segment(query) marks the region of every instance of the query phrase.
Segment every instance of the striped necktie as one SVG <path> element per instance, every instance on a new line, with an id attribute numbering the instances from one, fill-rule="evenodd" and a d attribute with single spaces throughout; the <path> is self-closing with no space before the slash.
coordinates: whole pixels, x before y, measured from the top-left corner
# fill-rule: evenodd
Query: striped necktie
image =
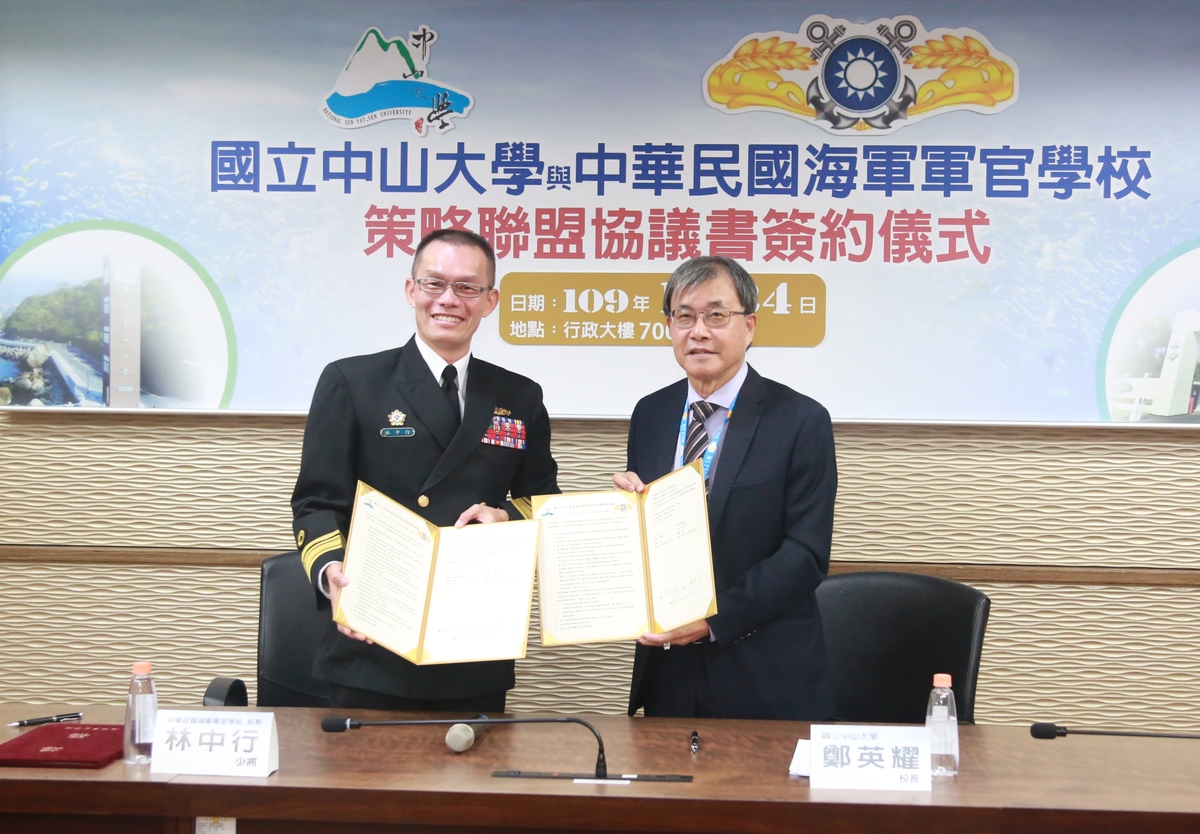
<path id="1" fill-rule="evenodd" d="M 708 401 L 694 401 L 690 406 L 690 419 L 684 445 L 683 464 L 687 464 L 701 457 L 709 443 L 709 439 L 704 422 L 714 413 L 716 406 Z"/>

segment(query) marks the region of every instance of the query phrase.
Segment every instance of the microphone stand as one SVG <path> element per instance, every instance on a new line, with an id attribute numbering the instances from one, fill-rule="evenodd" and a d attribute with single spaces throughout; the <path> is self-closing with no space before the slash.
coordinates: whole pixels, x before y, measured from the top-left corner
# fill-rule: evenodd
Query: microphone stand
<path id="1" fill-rule="evenodd" d="M 327 715 L 322 721 L 322 729 L 326 732 L 343 732 L 349 729 L 358 729 L 364 726 L 409 726 L 466 724 L 474 725 L 546 723 L 575 723 L 586 727 L 597 738 L 598 752 L 594 774 L 505 770 L 493 771 L 493 777 L 580 779 L 608 780 L 607 767 L 602 738 L 594 726 L 585 720 L 571 716 L 545 717 L 489 718 L 485 716 L 466 719 L 426 719 L 369 721 Z M 628 774 L 619 776 L 619 780 L 691 782 L 693 776 L 672 774 L 660 775 L 647 775 Z"/>
<path id="2" fill-rule="evenodd" d="M 598 743 L 598 753 L 594 776 L 581 777 L 586 778 L 607 779 L 607 766 L 602 738 L 593 725 L 579 718 L 565 716 L 559 717 L 502 718 L 492 719 L 485 716 L 467 719 L 423 719 L 384 721 L 365 721 L 349 718 L 345 719 L 345 726 L 341 729 L 333 729 L 338 722 L 330 722 L 330 718 L 323 719 L 321 728 L 328 732 L 337 732 L 346 729 L 357 729 L 363 726 L 399 726 L 452 725 L 457 724 L 478 725 L 528 723 L 576 723 L 585 726 L 595 737 Z M 499 771 L 495 775 L 509 775 L 520 772 Z"/>
<path id="3" fill-rule="evenodd" d="M 1126 737 L 1177 738 L 1186 739 L 1200 739 L 1200 735 L 1194 734 L 1171 733 L 1144 731 L 1118 731 L 1096 730 L 1070 730 L 1065 726 L 1048 723 L 1034 723 L 1030 729 L 1031 735 L 1038 739 L 1052 739 L 1070 734 L 1075 735 L 1111 736 Z"/>

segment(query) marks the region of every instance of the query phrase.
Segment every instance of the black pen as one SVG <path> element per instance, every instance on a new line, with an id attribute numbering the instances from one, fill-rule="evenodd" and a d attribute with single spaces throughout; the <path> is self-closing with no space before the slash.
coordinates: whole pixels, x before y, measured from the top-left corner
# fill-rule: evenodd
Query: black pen
<path id="1" fill-rule="evenodd" d="M 690 749 L 692 754 L 698 753 L 699 747 L 699 740 L 698 731 L 693 730 L 691 734 L 690 743 Z"/>
<path id="2" fill-rule="evenodd" d="M 9 723 L 8 726 L 13 727 L 26 727 L 52 723 L 57 723 L 74 720 L 82 719 L 84 713 L 80 712 L 25 719 Z"/>

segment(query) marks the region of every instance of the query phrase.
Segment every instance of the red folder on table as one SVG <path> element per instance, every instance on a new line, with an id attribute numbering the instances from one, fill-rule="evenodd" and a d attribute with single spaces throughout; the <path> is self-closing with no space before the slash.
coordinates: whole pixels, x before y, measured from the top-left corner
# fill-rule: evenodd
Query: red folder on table
<path id="1" fill-rule="evenodd" d="M 29 730 L 0 745 L 0 766 L 100 768 L 119 758 L 123 752 L 123 725 L 110 724 L 83 724 L 72 722 L 63 722 L 43 725 Z"/>

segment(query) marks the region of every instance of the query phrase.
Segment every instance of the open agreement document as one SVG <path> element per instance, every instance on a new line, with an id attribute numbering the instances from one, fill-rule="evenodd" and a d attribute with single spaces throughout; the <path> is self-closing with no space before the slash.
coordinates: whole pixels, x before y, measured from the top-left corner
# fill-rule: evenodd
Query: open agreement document
<path id="1" fill-rule="evenodd" d="M 427 664 L 523 658 L 526 652 L 539 529 L 537 521 L 518 521 L 439 528 L 380 492 L 359 481 L 342 571 L 351 581 L 340 593 L 334 619 L 416 664 Z"/>
<path id="2" fill-rule="evenodd" d="M 629 640 L 648 632 L 663 632 L 717 613 L 704 481 L 699 465 L 688 465 L 647 485 L 642 494 L 615 491 L 539 496 L 533 497 L 533 517 L 543 523 L 538 558 L 538 580 L 542 645 L 554 645 Z"/>

